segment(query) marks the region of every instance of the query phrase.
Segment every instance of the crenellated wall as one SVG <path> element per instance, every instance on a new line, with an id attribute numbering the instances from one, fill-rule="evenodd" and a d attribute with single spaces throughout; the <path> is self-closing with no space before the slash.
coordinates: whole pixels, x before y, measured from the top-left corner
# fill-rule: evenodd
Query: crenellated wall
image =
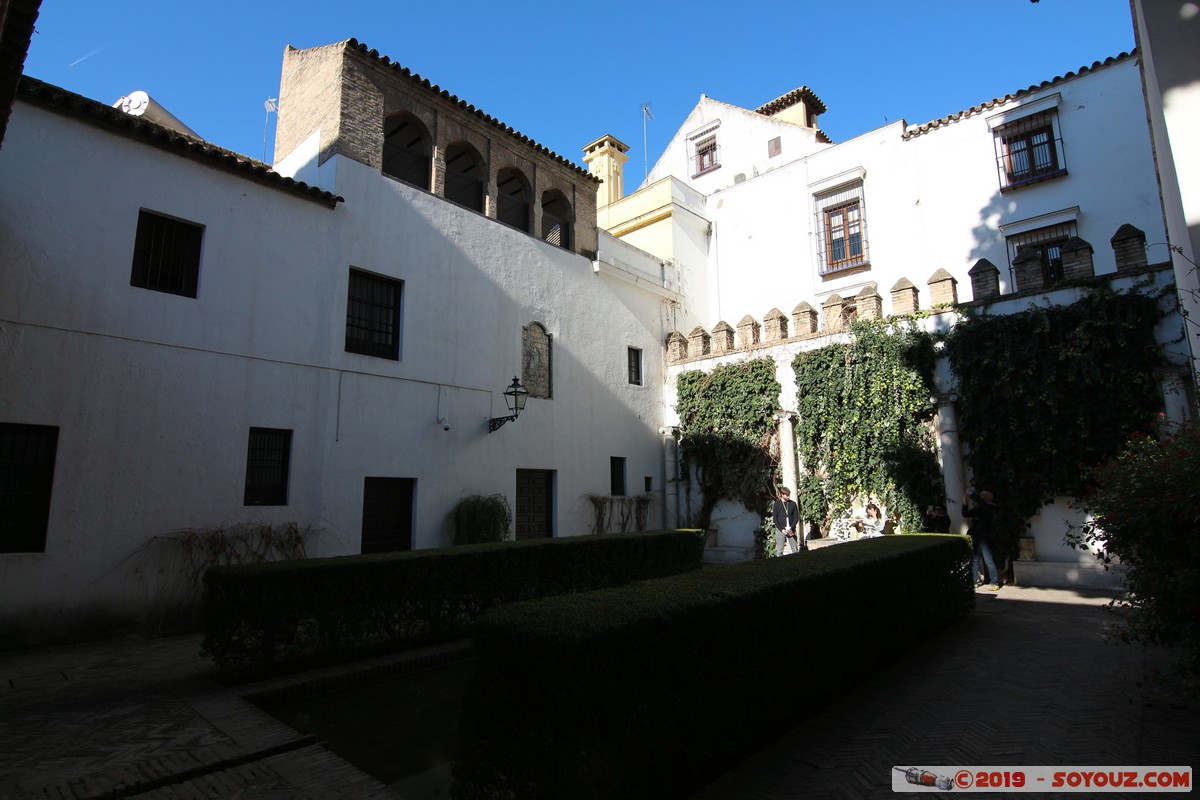
<path id="1" fill-rule="evenodd" d="M 959 305 L 956 279 L 946 269 L 937 269 L 925 282 L 929 305 L 921 306 L 919 288 L 909 278 L 902 278 L 890 288 L 891 315 L 884 314 L 883 298 L 875 283 L 869 283 L 854 295 L 844 298 L 835 293 L 823 302 L 820 311 L 804 300 L 792 309 L 790 319 L 776 307 L 766 311 L 761 323 L 749 315 L 742 317 L 736 327 L 721 319 L 708 331 L 699 325 L 686 335 L 676 330 L 665 341 L 667 363 L 671 365 L 747 351 L 844 332 L 854 320 L 879 320 L 887 316 L 907 316 L 924 310 L 934 311 Z M 1042 259 L 1033 249 L 1022 247 L 1013 263 L 1016 279 L 1016 291 L 1001 296 L 998 268 L 986 259 L 979 259 L 969 272 L 974 300 L 962 305 L 974 305 L 1027 294 L 1038 294 L 1057 287 L 1044 276 Z M 1110 241 L 1120 275 L 1156 268 L 1147 264 L 1145 233 L 1127 222 L 1120 226 Z M 1062 286 L 1095 280 L 1092 245 L 1079 237 L 1072 237 L 1062 244 Z M 1108 280 L 1111 274 L 1098 278 Z"/>

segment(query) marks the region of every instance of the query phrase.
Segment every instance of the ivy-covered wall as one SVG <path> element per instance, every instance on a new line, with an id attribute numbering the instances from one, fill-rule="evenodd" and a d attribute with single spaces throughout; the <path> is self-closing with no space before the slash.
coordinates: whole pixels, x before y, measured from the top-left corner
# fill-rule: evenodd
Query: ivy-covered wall
<path id="1" fill-rule="evenodd" d="M 1162 382 L 1165 350 L 1174 346 L 1155 330 L 1171 307 L 1171 286 L 1153 290 L 1148 283 L 1121 292 L 1095 283 L 1072 304 L 995 314 L 985 305 L 959 309 L 939 333 L 917 317 L 854 323 L 841 342 L 802 352 L 775 346 L 758 358 L 679 374 L 677 388 L 683 459 L 693 472 L 686 477 L 700 493 L 698 517 L 689 523 L 707 527 L 715 504 L 723 499 L 739 501 L 751 512 L 765 514 L 780 478 L 777 413 L 792 400 L 781 396 L 775 358 L 789 359 L 795 377 L 796 451 L 800 466 L 796 486 L 802 517 L 827 532 L 833 519 L 869 496 L 900 517 L 901 530 L 920 530 L 924 508 L 948 501 L 953 516 L 959 498 L 945 498 L 932 397 L 941 389 L 955 392 L 959 436 L 972 485 L 996 494 L 1004 548 L 1010 552 L 1038 509 L 1057 496 L 1082 496 L 1091 470 L 1112 456 L 1135 432 L 1152 432 L 1163 407 Z M 960 454 L 941 460 L 957 469 Z M 940 388 L 933 378 L 936 366 L 944 376 Z"/>
<path id="2" fill-rule="evenodd" d="M 805 520 L 818 523 L 826 533 L 834 516 L 865 496 L 879 499 L 891 514 L 899 513 L 902 529 L 921 530 L 924 508 L 941 501 L 944 496 L 932 427 L 935 359 L 932 336 L 919 328 L 913 319 L 890 322 L 857 322 L 851 326 L 849 341 L 798 354 L 792 363 L 796 378 L 797 435 L 799 456 L 804 468 L 799 479 Z"/>
<path id="3" fill-rule="evenodd" d="M 691 371 L 680 374 L 677 381 L 682 453 L 701 495 L 697 518 L 687 524 L 708 529 L 713 509 L 721 499 L 738 500 L 750 510 L 762 510 L 772 496 L 777 479 L 778 454 L 775 419 L 781 388 L 775 376 L 776 366 L 772 358 L 760 358 L 747 361 L 719 365 L 710 372 Z"/>
<path id="4" fill-rule="evenodd" d="M 1160 369 L 1165 362 L 1154 330 L 1163 314 L 1159 297 L 1137 291 L 1117 292 L 1098 286 L 1071 305 L 1029 308 L 1023 312 L 1001 316 L 969 314 L 947 335 L 945 352 L 955 374 L 960 435 L 969 448 L 968 460 L 976 489 L 988 489 L 996 495 L 998 528 L 1009 551 L 1036 511 L 1056 496 L 1083 496 L 1091 470 L 1112 458 L 1135 433 L 1152 433 L 1163 405 Z"/>

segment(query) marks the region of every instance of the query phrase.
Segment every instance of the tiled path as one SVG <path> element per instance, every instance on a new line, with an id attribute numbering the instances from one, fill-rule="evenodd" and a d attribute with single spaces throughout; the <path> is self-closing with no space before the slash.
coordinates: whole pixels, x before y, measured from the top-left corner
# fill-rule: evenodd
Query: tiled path
<path id="1" fill-rule="evenodd" d="M 1174 702 L 1169 684 L 1147 678 L 1164 659 L 1132 647 L 1106 644 L 1104 598 L 1061 590 L 1006 587 L 998 594 L 980 593 L 977 611 L 695 795 L 694 800 L 891 797 L 892 766 L 1019 765 L 1200 765 L 1200 717 L 1195 704 Z M 305 798 L 396 798 L 397 793 L 358 772 L 314 741 L 282 725 L 229 689 L 208 681 L 197 636 L 148 641 L 132 638 L 0 656 L 0 798 Z"/>

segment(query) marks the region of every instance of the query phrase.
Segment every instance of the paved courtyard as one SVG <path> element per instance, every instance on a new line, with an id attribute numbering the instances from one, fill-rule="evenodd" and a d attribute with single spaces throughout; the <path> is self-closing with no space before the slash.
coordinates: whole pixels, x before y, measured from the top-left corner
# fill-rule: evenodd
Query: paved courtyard
<path id="1" fill-rule="evenodd" d="M 930 639 L 882 673 L 800 725 L 695 795 L 694 800 L 891 797 L 892 766 L 990 765 L 1195 766 L 1200 750 L 1200 712 L 1155 672 L 1168 663 L 1162 654 L 1105 642 L 1107 597 L 1064 590 L 1006 587 L 999 593 L 979 592 L 976 613 Z M 135 637 L 0 656 L 0 798 L 319 798 L 445 798 L 444 781 L 421 788 L 389 788 L 357 771 L 315 741 L 286 727 L 243 699 L 248 687 L 233 690 L 208 680 L 198 635 L 148 641 Z M 797 665 L 816 692 L 820 690 L 819 671 Z M 336 669 L 329 680 L 349 680 L 359 665 Z M 375 660 L 376 669 L 389 669 L 387 660 Z"/>

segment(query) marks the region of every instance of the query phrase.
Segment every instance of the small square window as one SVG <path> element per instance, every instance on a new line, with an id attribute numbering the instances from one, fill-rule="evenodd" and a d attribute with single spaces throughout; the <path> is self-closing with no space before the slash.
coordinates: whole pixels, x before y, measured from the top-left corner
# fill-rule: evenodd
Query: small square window
<path id="1" fill-rule="evenodd" d="M 626 493 L 626 459 L 623 457 L 610 457 L 610 483 L 611 489 L 610 494 L 614 496 L 624 496 Z"/>
<path id="2" fill-rule="evenodd" d="M 779 156 L 781 153 L 781 137 L 774 137 L 768 141 L 768 158 L 773 158 Z"/>
<path id="3" fill-rule="evenodd" d="M 630 346 L 627 350 L 628 384 L 642 386 L 643 384 L 642 357 L 642 350 Z"/>
<path id="4" fill-rule="evenodd" d="M 0 423 L 0 553 L 44 553 L 51 505 L 51 496 L 59 428 L 50 426 Z"/>
<path id="5" fill-rule="evenodd" d="M 351 269 L 349 276 L 345 351 L 399 361 L 400 345 L 400 316 L 403 282 Z"/>
<path id="6" fill-rule="evenodd" d="M 135 239 L 130 286 L 193 298 L 197 296 L 198 278 L 203 226 L 167 217 L 145 210 L 140 210 Z"/>
<path id="7" fill-rule="evenodd" d="M 244 500 L 244 505 L 274 505 L 279 506 L 288 504 L 288 486 L 292 430 L 251 428 L 249 434 Z"/>

